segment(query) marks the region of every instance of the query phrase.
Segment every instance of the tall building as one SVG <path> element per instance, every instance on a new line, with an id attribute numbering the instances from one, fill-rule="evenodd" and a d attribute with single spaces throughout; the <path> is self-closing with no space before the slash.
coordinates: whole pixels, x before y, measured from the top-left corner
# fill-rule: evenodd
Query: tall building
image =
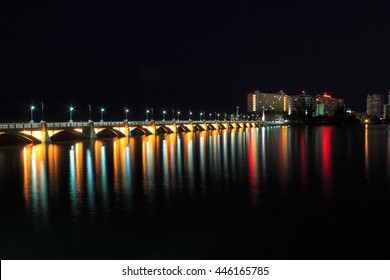
<path id="1" fill-rule="evenodd" d="M 330 116 L 334 115 L 337 111 L 342 110 L 344 110 L 344 100 L 342 99 L 336 98 L 332 98 L 329 94 L 325 93 L 322 95 L 317 95 L 315 99 L 315 109 L 316 107 L 315 114 L 317 116 Z"/>
<path id="2" fill-rule="evenodd" d="M 287 100 L 288 96 L 283 92 L 275 93 L 264 93 L 257 90 L 247 95 L 247 112 L 254 112 L 271 111 L 280 113 L 287 112 Z"/>
<path id="3" fill-rule="evenodd" d="M 315 98 L 312 96 L 308 95 L 303 91 L 301 95 L 296 95 L 288 96 L 288 113 L 289 115 L 293 114 L 309 116 L 313 115 L 313 114 L 315 110 Z"/>
<path id="4" fill-rule="evenodd" d="M 387 97 L 388 98 L 387 103 L 388 104 L 384 104 L 383 107 L 383 118 L 387 120 L 390 120 L 390 91 Z"/>
<path id="5" fill-rule="evenodd" d="M 366 112 L 368 116 L 378 117 L 382 117 L 383 113 L 383 95 L 381 94 L 371 94 L 367 95 L 367 110 Z"/>

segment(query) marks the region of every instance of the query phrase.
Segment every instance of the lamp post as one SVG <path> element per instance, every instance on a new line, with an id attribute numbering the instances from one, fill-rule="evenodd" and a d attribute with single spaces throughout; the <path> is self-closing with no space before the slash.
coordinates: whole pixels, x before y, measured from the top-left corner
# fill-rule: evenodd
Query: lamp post
<path id="1" fill-rule="evenodd" d="M 106 109 L 102 108 L 100 109 L 101 115 L 101 120 L 99 121 L 103 122 L 103 114 L 105 110 Z"/>
<path id="2" fill-rule="evenodd" d="M 35 110 L 35 106 L 33 105 L 30 106 L 31 114 L 31 121 L 29 122 L 34 123 L 33 116 L 33 111 Z"/>
<path id="3" fill-rule="evenodd" d="M 164 109 L 163 114 L 162 122 L 163 121 L 165 121 L 165 117 L 166 111 Z"/>
<path id="4" fill-rule="evenodd" d="M 74 110 L 74 107 L 72 106 L 69 107 L 69 111 L 70 117 L 69 122 L 73 122 L 72 118 L 72 114 Z"/>
<path id="5" fill-rule="evenodd" d="M 129 120 L 128 119 L 128 114 L 129 110 L 126 106 L 125 109 L 125 121 Z"/>
<path id="6" fill-rule="evenodd" d="M 212 113 L 209 113 L 209 121 L 211 121 L 211 119 Z"/>
<path id="7" fill-rule="evenodd" d="M 219 122 L 220 113 L 217 113 L 217 119 Z"/>
<path id="8" fill-rule="evenodd" d="M 149 110 L 146 110 L 146 121 L 148 121 L 148 118 Z"/>
<path id="9" fill-rule="evenodd" d="M 200 112 L 199 116 L 200 114 L 200 120 L 199 118 L 200 122 L 202 120 L 203 112 Z"/>
<path id="10" fill-rule="evenodd" d="M 189 114 L 189 120 L 191 120 L 192 116 L 192 111 L 190 109 Z"/>
<path id="11" fill-rule="evenodd" d="M 180 118 L 180 113 L 182 112 L 178 111 L 177 114 L 177 119 L 179 122 Z"/>

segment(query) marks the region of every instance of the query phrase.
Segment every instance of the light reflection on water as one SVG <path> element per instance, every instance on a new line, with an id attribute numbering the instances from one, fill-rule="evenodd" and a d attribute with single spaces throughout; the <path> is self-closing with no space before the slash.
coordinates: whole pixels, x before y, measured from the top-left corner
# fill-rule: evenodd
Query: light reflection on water
<path id="1" fill-rule="evenodd" d="M 384 222 L 388 216 L 390 184 L 390 130 L 387 126 L 368 127 L 268 127 L 187 133 L 99 140 L 45 145 L 31 145 L 0 148 L 0 221 L 3 225 L 0 242 L 0 251 L 5 257 L 48 258 L 52 256 L 90 259 L 99 254 L 98 258 L 160 257 L 233 258 L 237 256 L 258 258 L 295 258 L 298 250 L 303 258 L 321 258 L 324 251 L 332 258 L 334 252 L 343 253 L 350 259 L 360 252 L 363 245 L 366 250 L 381 250 L 382 255 L 371 254 L 366 256 L 388 256 L 389 248 L 384 245 L 390 233 Z M 348 248 L 340 250 L 337 244 L 341 239 Z"/>
<path id="2" fill-rule="evenodd" d="M 369 186 L 374 180 L 370 174 L 379 174 L 372 169 L 380 166 L 384 169 L 390 167 L 390 132 L 367 128 L 356 131 L 361 138 L 350 132 L 341 135 L 348 138 L 344 142 L 339 139 L 342 130 L 334 127 L 302 128 L 276 127 L 257 128 L 173 134 L 158 136 L 124 138 L 109 140 L 99 140 L 65 144 L 29 145 L 22 148 L 19 160 L 22 164 L 23 198 L 26 215 L 30 216 L 34 224 L 39 224 L 45 227 L 50 226 L 51 211 L 58 204 L 69 212 L 73 225 L 87 220 L 93 223 L 101 212 L 109 220 L 110 213 L 116 209 L 130 217 L 142 208 L 154 209 L 156 203 L 164 206 L 179 201 L 185 206 L 188 198 L 195 203 L 208 202 L 211 195 L 234 200 L 233 196 L 238 194 L 253 208 L 261 206 L 262 194 L 277 192 L 281 196 L 293 193 L 303 194 L 319 190 L 324 199 L 332 199 L 335 188 L 335 180 L 346 175 L 348 180 L 354 179 L 352 174 L 344 174 L 337 159 L 346 151 L 357 158 L 353 170 L 363 170 Z M 0 168 L 5 169 L 4 162 L 7 158 L 4 154 L 0 154 Z M 390 175 L 386 175 L 386 182 L 390 182 Z M 386 153 L 380 153 L 379 144 Z M 3 181 L 5 172 L 1 172 Z"/>
<path id="3" fill-rule="evenodd" d="M 87 208 L 93 219 L 98 207 L 109 213 L 113 203 L 129 210 L 134 192 L 134 184 L 141 182 L 144 196 L 148 204 L 155 202 L 157 192 L 161 190 L 167 200 L 169 196 L 180 193 L 184 190 L 192 196 L 202 188 L 197 198 L 206 199 L 204 189 L 223 186 L 234 185 L 245 188 L 246 183 L 249 188 L 250 204 L 257 206 L 261 191 L 274 188 L 288 194 L 292 182 L 299 180 L 301 191 L 307 191 L 313 172 L 320 175 L 323 193 L 326 198 L 331 198 L 333 171 L 332 159 L 333 148 L 332 141 L 334 127 L 326 127 L 315 129 L 314 139 L 309 139 L 308 129 L 277 128 L 251 128 L 247 130 L 227 130 L 208 132 L 186 133 L 133 138 L 124 138 L 105 141 L 81 142 L 73 144 L 27 146 L 23 148 L 22 158 L 25 207 L 33 212 L 43 220 L 50 210 L 48 204 L 50 198 L 55 200 L 62 196 L 68 196 L 73 219 L 78 221 L 81 209 Z M 364 149 L 366 173 L 369 167 L 368 129 L 364 133 Z M 312 160 L 316 164 L 314 169 L 309 166 L 310 158 L 314 156 Z M 64 169 L 68 169 L 68 176 L 63 176 Z M 63 185 L 69 186 L 68 193 Z M 310 142 L 315 142 L 314 150 Z M 52 195 L 48 195 L 48 187 Z M 46 181 L 49 175 L 50 182 Z"/>

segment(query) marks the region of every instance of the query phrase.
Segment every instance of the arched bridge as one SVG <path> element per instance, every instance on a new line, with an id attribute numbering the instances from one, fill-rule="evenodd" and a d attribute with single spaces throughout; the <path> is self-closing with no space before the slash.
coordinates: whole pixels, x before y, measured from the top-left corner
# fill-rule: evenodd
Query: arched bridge
<path id="1" fill-rule="evenodd" d="M 90 121 L 86 122 L 51 122 L 29 123 L 0 123 L 0 137 L 12 136 L 16 139 L 37 143 L 49 143 L 53 140 L 82 139 L 92 139 L 110 137 L 119 137 L 135 135 L 146 135 L 170 133 L 188 132 L 214 130 L 228 129 L 232 129 L 263 126 L 263 123 L 259 121 L 200 121 L 184 120 L 178 121 L 155 121 L 106 121 L 94 122 Z"/>

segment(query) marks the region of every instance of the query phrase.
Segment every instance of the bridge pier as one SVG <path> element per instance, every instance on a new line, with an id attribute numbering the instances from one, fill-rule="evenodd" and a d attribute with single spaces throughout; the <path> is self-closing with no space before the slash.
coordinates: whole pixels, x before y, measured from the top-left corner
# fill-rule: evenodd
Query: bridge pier
<path id="1" fill-rule="evenodd" d="M 97 136 L 95 131 L 93 122 L 91 121 L 88 122 L 88 126 L 85 130 L 85 134 L 90 138 L 88 139 L 97 139 Z"/>
<path id="2" fill-rule="evenodd" d="M 202 126 L 204 130 L 204 131 L 208 131 L 208 127 L 205 119 L 204 118 Z"/>
<path id="3" fill-rule="evenodd" d="M 41 143 L 51 143 L 51 137 L 50 139 L 49 135 L 47 128 L 47 124 L 46 123 L 42 123 L 41 134 Z"/>
<path id="4" fill-rule="evenodd" d="M 178 132 L 178 128 L 176 120 L 174 120 L 173 123 L 173 133 L 177 133 Z"/>
<path id="5" fill-rule="evenodd" d="M 130 137 L 131 136 L 131 132 L 127 119 L 124 123 L 125 131 L 124 129 L 124 134 L 126 137 Z"/>
<path id="6" fill-rule="evenodd" d="M 156 127 L 154 119 L 152 122 L 151 120 L 151 131 L 152 135 L 156 135 Z"/>

